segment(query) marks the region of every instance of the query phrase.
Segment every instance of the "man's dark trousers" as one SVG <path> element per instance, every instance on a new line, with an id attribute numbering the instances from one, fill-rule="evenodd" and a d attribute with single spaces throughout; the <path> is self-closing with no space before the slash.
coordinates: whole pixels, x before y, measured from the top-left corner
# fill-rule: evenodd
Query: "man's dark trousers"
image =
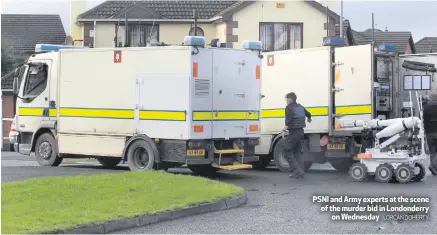
<path id="1" fill-rule="evenodd" d="M 432 133 L 434 134 L 428 134 L 426 135 L 428 143 L 428 147 L 430 152 L 430 159 L 431 163 L 430 165 L 436 172 L 437 170 L 437 133 Z"/>
<path id="2" fill-rule="evenodd" d="M 285 158 L 288 162 L 293 171 L 293 173 L 296 173 L 300 175 L 305 173 L 304 170 L 303 163 L 303 159 L 301 159 L 302 155 L 301 151 L 302 149 L 301 141 L 304 137 L 304 132 L 303 128 L 298 128 L 300 129 L 295 129 L 289 130 L 289 135 L 285 136 L 284 156 Z"/>

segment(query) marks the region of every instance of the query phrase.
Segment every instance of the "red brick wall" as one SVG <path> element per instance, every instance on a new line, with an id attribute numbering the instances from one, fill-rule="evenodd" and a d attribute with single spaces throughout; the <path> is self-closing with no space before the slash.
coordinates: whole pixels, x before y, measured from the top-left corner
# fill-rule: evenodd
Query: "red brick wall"
<path id="1" fill-rule="evenodd" d="M 2 95 L 2 99 L 3 117 L 1 118 L 14 118 L 14 97 L 12 93 L 8 92 L 3 92 Z M 3 121 L 3 138 L 5 138 L 3 141 L 4 145 L 9 144 L 9 140 L 8 138 L 10 129 L 11 121 Z"/>

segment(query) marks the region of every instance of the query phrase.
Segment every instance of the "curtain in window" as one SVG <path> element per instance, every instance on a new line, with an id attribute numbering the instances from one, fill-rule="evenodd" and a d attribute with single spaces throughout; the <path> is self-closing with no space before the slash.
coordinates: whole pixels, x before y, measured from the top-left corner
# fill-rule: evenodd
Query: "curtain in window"
<path id="1" fill-rule="evenodd" d="M 271 51 L 274 49 L 273 40 L 272 42 L 274 30 L 273 29 L 273 24 L 261 24 L 260 27 L 260 40 L 262 43 L 262 50 L 265 51 Z"/>
<path id="2" fill-rule="evenodd" d="M 302 31 L 302 25 L 298 25 L 294 24 L 295 25 L 290 25 L 290 49 L 301 49 L 302 45 L 302 37 L 301 39 Z"/>
<path id="3" fill-rule="evenodd" d="M 134 47 L 141 46 L 146 46 L 148 43 L 153 42 L 157 42 L 158 40 L 158 25 L 154 25 L 154 26 L 150 25 L 130 24 L 129 27 L 129 38 L 130 46 Z"/>
<path id="4" fill-rule="evenodd" d="M 288 41 L 287 24 L 274 24 L 274 49 L 275 51 L 282 50 L 286 50 L 289 48 L 288 45 Z"/>

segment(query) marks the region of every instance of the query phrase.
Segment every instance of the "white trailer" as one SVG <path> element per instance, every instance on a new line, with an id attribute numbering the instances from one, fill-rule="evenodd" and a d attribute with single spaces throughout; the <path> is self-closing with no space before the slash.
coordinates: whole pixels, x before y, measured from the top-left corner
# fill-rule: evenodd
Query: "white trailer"
<path id="1" fill-rule="evenodd" d="M 403 91 L 402 77 L 410 70 L 401 69 L 401 61 L 408 59 L 415 61 L 432 61 L 436 58 L 435 54 L 423 55 L 405 55 L 400 57 L 387 45 L 380 46 L 380 50 L 374 50 L 373 45 L 365 45 L 346 47 L 335 47 L 329 46 L 314 48 L 264 53 L 262 68 L 262 94 L 263 98 L 261 102 L 262 115 L 262 130 L 260 144 L 256 148 L 256 153 L 260 158 L 259 162 L 253 163 L 254 168 L 263 169 L 273 159 L 280 170 L 289 171 L 289 166 L 283 155 L 283 140 L 280 134 L 284 126 L 285 114 L 285 95 L 290 92 L 295 92 L 298 96 L 297 101 L 309 110 L 313 116 L 312 123 L 307 123 L 303 145 L 306 171 L 310 168 L 313 162 L 320 163 L 330 162 L 333 167 L 340 171 L 348 171 L 358 153 L 365 151 L 366 147 L 372 147 L 367 141 L 367 137 L 361 135 L 362 127 L 346 128 L 340 128 L 339 121 L 346 119 L 362 120 L 367 121 L 379 117 L 385 119 L 390 119 L 403 116 L 405 110 L 401 98 Z"/>
<path id="2" fill-rule="evenodd" d="M 165 169 L 186 164 L 196 173 L 209 173 L 221 169 L 232 169 L 251 168 L 250 162 L 257 161 L 254 150 L 259 141 L 260 85 L 260 67 L 261 59 L 258 51 L 249 47 L 245 50 L 214 48 L 203 48 L 204 38 L 187 38 L 185 46 L 129 48 L 83 49 L 62 49 L 58 51 L 30 56 L 18 94 L 17 111 L 17 129 L 19 135 L 15 150 L 26 155 L 34 152 L 40 165 L 58 166 L 64 158 L 96 158 L 103 166 L 112 167 L 126 160 L 131 170 L 140 171 L 155 168 Z"/>

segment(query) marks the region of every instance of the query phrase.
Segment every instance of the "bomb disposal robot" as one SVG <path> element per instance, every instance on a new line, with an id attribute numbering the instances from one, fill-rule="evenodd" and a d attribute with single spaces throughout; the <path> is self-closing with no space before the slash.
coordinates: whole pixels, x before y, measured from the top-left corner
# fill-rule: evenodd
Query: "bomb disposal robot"
<path id="1" fill-rule="evenodd" d="M 350 121 L 344 120 L 340 125 L 344 127 L 364 127 L 363 135 L 373 136 L 372 132 L 379 129 L 384 128 L 374 135 L 374 147 L 366 149 L 365 153 L 358 154 L 359 162 L 352 165 L 349 172 L 352 178 L 356 181 L 363 181 L 369 175 L 374 175 L 376 181 L 386 183 L 394 179 L 401 183 L 407 183 L 413 181 L 419 181 L 423 179 L 426 173 L 424 163 L 429 157 L 425 151 L 425 137 L 423 123 L 421 119 L 417 117 L 410 117 L 406 118 L 401 118 L 385 120 L 379 120 L 361 121 L 363 120 Z M 415 174 L 415 168 L 419 171 Z"/>

